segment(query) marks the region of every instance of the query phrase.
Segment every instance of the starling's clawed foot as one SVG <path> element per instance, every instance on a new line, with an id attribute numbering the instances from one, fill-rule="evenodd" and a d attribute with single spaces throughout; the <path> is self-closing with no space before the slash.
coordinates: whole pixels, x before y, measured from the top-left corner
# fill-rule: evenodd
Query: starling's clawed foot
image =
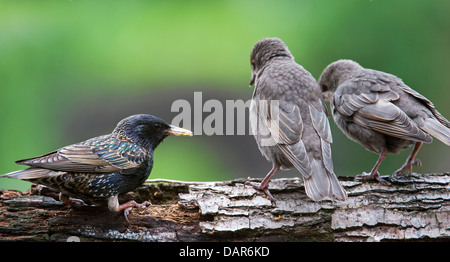
<path id="1" fill-rule="evenodd" d="M 68 206 L 78 208 L 86 206 L 88 206 L 83 200 L 74 198 L 71 198 L 67 195 L 61 193 L 59 197 L 60 199 L 63 203 L 64 204 Z"/>
<path id="2" fill-rule="evenodd" d="M 412 172 L 412 167 L 415 166 L 422 166 L 422 164 L 420 160 L 417 159 L 413 160 L 407 160 L 407 162 L 399 169 L 395 172 L 394 172 L 393 176 L 401 175 L 405 173 L 407 171 L 408 171 L 410 175 Z"/>
<path id="3" fill-rule="evenodd" d="M 268 188 L 268 185 L 266 184 L 254 182 L 247 181 L 243 184 L 246 185 L 251 186 L 257 190 L 262 191 L 264 192 L 271 201 L 271 202 L 275 204 L 275 200 L 271 193 L 270 192 Z"/>
<path id="4" fill-rule="evenodd" d="M 70 199 L 69 201 L 69 205 L 72 207 L 78 208 L 88 206 L 83 200 L 79 199 Z"/>
<path id="5" fill-rule="evenodd" d="M 378 171 L 369 173 L 364 172 L 361 174 L 356 176 L 355 179 L 358 180 L 371 180 L 375 179 L 376 180 L 380 183 L 384 185 L 389 185 L 389 183 L 381 177 Z"/>
<path id="6" fill-rule="evenodd" d="M 151 205 L 151 203 L 147 201 L 142 202 L 144 203 L 139 204 L 133 200 L 132 200 L 128 202 L 120 205 L 118 210 L 124 210 L 124 214 L 125 218 L 129 223 L 128 216 L 129 213 L 133 207 L 141 208 L 145 208 L 149 205 Z"/>

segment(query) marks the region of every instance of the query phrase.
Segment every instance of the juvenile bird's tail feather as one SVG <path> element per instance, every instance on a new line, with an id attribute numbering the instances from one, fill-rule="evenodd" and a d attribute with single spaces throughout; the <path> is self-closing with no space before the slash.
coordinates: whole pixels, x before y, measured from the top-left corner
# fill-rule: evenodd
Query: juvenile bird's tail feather
<path id="1" fill-rule="evenodd" d="M 449 121 L 443 116 L 434 108 L 432 108 L 432 112 L 436 118 L 437 118 L 439 122 L 448 128 L 450 128 L 450 121 Z"/>
<path id="2" fill-rule="evenodd" d="M 308 178 L 304 177 L 305 191 L 308 196 L 315 201 L 319 201 L 325 199 L 345 201 L 347 200 L 347 194 L 338 180 L 334 173 L 329 173 L 318 160 L 314 159 L 312 162 L 313 174 Z"/>
<path id="3" fill-rule="evenodd" d="M 419 126 L 420 128 L 428 133 L 441 141 L 445 144 L 449 146 L 450 146 L 450 128 L 445 125 L 440 121 L 436 120 L 432 118 L 429 118 L 422 122 Z"/>

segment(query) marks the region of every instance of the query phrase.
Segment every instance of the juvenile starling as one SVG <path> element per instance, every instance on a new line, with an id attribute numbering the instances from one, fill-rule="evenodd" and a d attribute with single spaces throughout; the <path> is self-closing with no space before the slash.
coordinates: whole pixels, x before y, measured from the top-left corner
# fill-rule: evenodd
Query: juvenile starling
<path id="1" fill-rule="evenodd" d="M 277 38 L 265 38 L 256 43 L 251 53 L 252 79 L 249 86 L 255 85 L 250 108 L 250 121 L 252 125 L 252 131 L 262 155 L 272 162 L 273 167 L 261 183 L 246 182 L 244 183 L 264 192 L 273 200 L 268 188 L 269 179 L 280 169 L 296 168 L 303 177 L 307 196 L 316 201 L 327 199 L 347 200 L 347 195 L 333 171 L 333 165 L 331 153 L 331 146 L 332 138 L 327 117 L 327 110 L 318 84 L 311 74 L 293 60 L 294 58 L 283 41 Z"/>
<path id="2" fill-rule="evenodd" d="M 50 187 L 60 192 L 60 199 L 66 204 L 85 204 L 82 200 L 68 198 L 73 197 L 96 201 L 107 199 L 108 209 L 113 212 L 124 210 L 125 219 L 132 207 L 143 207 L 150 203 L 146 202 L 141 204 L 131 201 L 120 205 L 118 201 L 118 195 L 126 193 L 135 189 L 145 181 L 151 172 L 154 163 L 153 156 L 154 150 L 168 135 L 187 136 L 192 136 L 192 131 L 169 125 L 159 118 L 145 114 L 139 114 L 130 116 L 120 121 L 111 134 L 96 137 L 79 143 L 66 146 L 42 156 L 16 161 L 16 163 L 31 166 L 27 169 L 9 173 L 1 176 L 11 178 L 25 180 Z"/>
<path id="3" fill-rule="evenodd" d="M 379 158 L 369 175 L 364 172 L 359 178 L 377 179 L 380 183 L 387 184 L 379 175 L 378 168 L 388 152 L 394 154 L 415 144 L 414 149 L 403 166 L 393 174 L 398 176 L 406 171 L 411 173 L 413 165 L 422 165 L 415 157 L 422 143 L 432 143 L 431 135 L 450 146 L 450 123 L 434 107 L 432 102 L 406 85 L 400 78 L 390 74 L 370 69 L 365 69 L 356 62 L 349 60 L 339 60 L 327 66 L 320 77 L 319 82 L 325 97 L 330 102 L 334 120 L 340 129 L 351 139 L 359 143 L 368 150 L 379 154 Z"/>

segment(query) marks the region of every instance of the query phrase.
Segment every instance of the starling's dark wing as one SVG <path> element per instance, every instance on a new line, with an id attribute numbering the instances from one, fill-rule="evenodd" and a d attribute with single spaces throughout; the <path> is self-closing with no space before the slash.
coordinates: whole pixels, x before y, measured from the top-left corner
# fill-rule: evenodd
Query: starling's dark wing
<path id="1" fill-rule="evenodd" d="M 105 161 L 110 165 L 105 168 L 113 168 L 119 170 L 124 170 L 136 168 L 151 158 L 151 156 L 147 150 L 130 140 L 117 135 L 108 135 L 90 139 L 81 143 L 82 147 L 90 147 L 94 156 L 98 156 L 101 160 L 95 160 L 93 161 L 100 161 L 94 164 L 100 163 L 101 161 Z M 84 155 L 79 156 L 77 148 L 64 147 L 65 150 L 60 150 L 60 153 L 72 161 L 85 163 L 94 160 L 89 156 L 87 159 Z M 96 171 L 107 172 L 102 169 L 106 167 L 98 167 Z"/>
<path id="2" fill-rule="evenodd" d="M 124 170 L 136 168 L 150 157 L 147 151 L 131 141 L 111 135 L 96 137 L 80 143 L 67 146 L 53 152 L 38 157 L 16 161 L 16 163 L 37 167 L 60 171 L 83 172 L 123 172 Z"/>
<path id="3" fill-rule="evenodd" d="M 399 99 L 399 94 L 390 89 L 389 85 L 381 81 L 369 81 L 366 79 L 354 78 L 354 79 L 344 82 L 337 90 L 334 96 L 334 105 L 337 111 L 343 115 L 352 118 L 355 123 L 361 126 L 369 128 L 380 133 L 408 140 L 427 143 L 431 142 L 431 137 L 420 129 L 415 122 L 406 115 L 401 109 L 391 102 Z"/>

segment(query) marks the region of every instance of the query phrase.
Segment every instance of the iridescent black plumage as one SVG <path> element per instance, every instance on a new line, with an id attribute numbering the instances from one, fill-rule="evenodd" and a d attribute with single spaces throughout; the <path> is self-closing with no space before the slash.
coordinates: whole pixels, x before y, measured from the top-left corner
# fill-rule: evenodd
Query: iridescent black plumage
<path id="1" fill-rule="evenodd" d="M 141 114 L 128 117 L 119 122 L 111 134 L 100 136 L 75 144 L 66 146 L 47 154 L 33 158 L 16 161 L 16 163 L 30 166 L 30 168 L 3 175 L 5 177 L 20 179 L 54 188 L 62 193 L 61 200 L 68 200 L 70 196 L 85 199 L 108 199 L 108 206 L 110 210 L 116 212 L 126 208 L 125 215 L 130 206 L 139 206 L 137 203 L 118 205 L 117 196 L 133 190 L 142 184 L 148 178 L 153 166 L 153 152 L 163 139 L 170 134 L 175 135 L 192 136 L 191 131 L 168 125 L 162 120 L 150 115 Z"/>

